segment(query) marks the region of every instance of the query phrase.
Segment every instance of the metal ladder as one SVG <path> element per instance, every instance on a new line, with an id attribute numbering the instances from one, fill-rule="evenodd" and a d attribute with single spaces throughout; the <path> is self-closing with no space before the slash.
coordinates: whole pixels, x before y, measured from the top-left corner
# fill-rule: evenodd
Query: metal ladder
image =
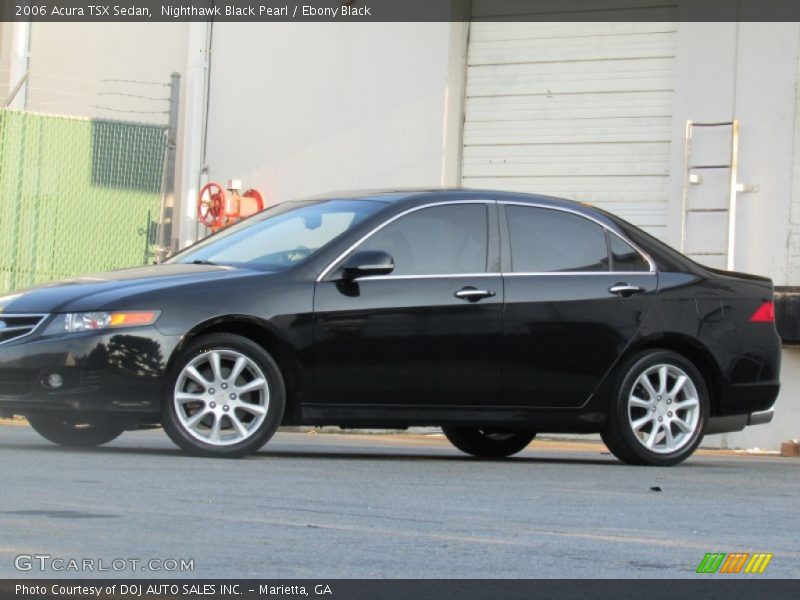
<path id="1" fill-rule="evenodd" d="M 724 252 L 691 252 L 691 256 L 718 256 L 725 257 L 726 270 L 734 270 L 735 259 L 737 194 L 743 192 L 758 192 L 758 187 L 738 183 L 739 157 L 739 120 L 723 122 L 694 122 L 690 120 L 686 122 L 684 166 L 685 165 L 682 200 L 681 237 L 681 252 L 686 252 L 687 230 L 687 220 L 690 213 L 727 213 L 727 238 Z M 695 165 L 691 163 L 691 147 L 695 128 L 719 128 L 728 126 L 731 130 L 730 159 L 729 164 L 705 164 Z M 729 169 L 727 208 L 690 208 L 688 198 L 690 186 L 702 183 L 702 177 L 695 171 Z"/>

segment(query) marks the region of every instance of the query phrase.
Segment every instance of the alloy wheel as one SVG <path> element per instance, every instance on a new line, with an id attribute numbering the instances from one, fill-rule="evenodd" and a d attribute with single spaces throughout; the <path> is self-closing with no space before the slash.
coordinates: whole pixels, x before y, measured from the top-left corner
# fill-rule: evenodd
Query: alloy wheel
<path id="1" fill-rule="evenodd" d="M 245 354 L 230 349 L 213 349 L 199 355 L 186 364 L 178 376 L 174 390 L 174 407 L 180 424 L 189 435 L 198 440 L 216 446 L 228 446 L 245 441 L 257 432 L 267 417 L 270 399 L 270 390 L 267 378 L 259 365 Z"/>
<path id="2" fill-rule="evenodd" d="M 635 381 L 628 397 L 628 421 L 633 434 L 641 445 L 655 453 L 666 454 L 678 451 L 693 440 L 700 423 L 701 408 L 697 388 L 689 375 L 683 369 L 671 364 L 656 364 L 644 370 Z"/>

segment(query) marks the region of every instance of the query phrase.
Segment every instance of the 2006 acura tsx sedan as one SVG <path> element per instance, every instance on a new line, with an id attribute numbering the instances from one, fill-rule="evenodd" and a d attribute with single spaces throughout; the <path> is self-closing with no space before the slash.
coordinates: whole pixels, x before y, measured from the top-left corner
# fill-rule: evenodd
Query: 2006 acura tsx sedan
<path id="1" fill-rule="evenodd" d="M 176 445 L 198 456 L 236 457 L 254 452 L 267 442 L 281 424 L 373 428 L 440 426 L 456 448 L 479 457 L 506 457 L 524 449 L 539 432 L 598 433 L 618 459 L 632 464 L 671 465 L 688 458 L 706 435 L 770 421 L 779 385 L 780 342 L 775 328 L 770 279 L 703 267 L 610 213 L 566 200 L 516 193 L 451 189 L 422 191 L 349 193 L 280 204 L 203 240 L 160 265 L 122 270 L 48 285 L 0 297 L 0 412 L 27 416 L 32 427 L 51 442 L 88 447 L 105 443 L 127 430 L 162 425 Z"/>

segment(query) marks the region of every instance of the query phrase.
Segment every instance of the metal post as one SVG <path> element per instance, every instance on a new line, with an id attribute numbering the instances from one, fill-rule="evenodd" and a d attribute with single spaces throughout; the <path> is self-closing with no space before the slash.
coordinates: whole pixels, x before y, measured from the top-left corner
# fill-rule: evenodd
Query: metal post
<path id="1" fill-rule="evenodd" d="M 738 174 L 739 120 L 733 120 L 732 125 L 730 174 L 729 185 L 728 237 L 727 242 L 727 261 L 726 268 L 729 272 L 734 270 L 735 262 L 736 227 L 737 215 Z"/>
<path id="2" fill-rule="evenodd" d="M 27 83 L 29 75 L 30 63 L 31 21 L 27 20 L 13 23 L 10 65 L 9 85 L 14 86 L 6 106 L 14 109 L 23 110 L 27 107 Z"/>
<path id="3" fill-rule="evenodd" d="M 691 152 L 690 148 L 692 139 L 693 129 L 693 120 L 687 120 L 685 127 L 684 150 L 684 176 L 681 205 L 681 233 L 680 252 L 686 252 L 687 220 L 688 198 L 691 181 L 691 166 L 690 162 Z"/>
<path id="4" fill-rule="evenodd" d="M 212 23 L 205 21 L 189 22 L 188 40 L 189 48 L 185 84 L 185 104 L 183 112 L 182 151 L 181 180 L 180 185 L 181 199 L 176 210 L 178 222 L 179 247 L 184 248 L 198 239 L 197 198 L 205 171 L 206 153 L 204 149 L 207 129 L 207 109 L 209 98 Z"/>
<path id="5" fill-rule="evenodd" d="M 178 120 L 180 93 L 180 85 L 181 75 L 173 71 L 170 82 L 169 117 L 168 127 L 166 133 L 167 137 L 162 203 L 156 252 L 156 262 L 162 262 L 172 249 L 172 230 L 176 191 L 176 169 Z"/>

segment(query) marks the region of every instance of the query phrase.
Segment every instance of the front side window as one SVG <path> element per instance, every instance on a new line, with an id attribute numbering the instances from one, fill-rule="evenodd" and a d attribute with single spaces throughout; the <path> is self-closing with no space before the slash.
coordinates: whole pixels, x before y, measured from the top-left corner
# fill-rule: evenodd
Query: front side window
<path id="1" fill-rule="evenodd" d="M 512 272 L 523 273 L 579 272 L 609 271 L 609 257 L 604 228 L 588 219 L 568 212 L 543 208 L 508 205 L 505 207 L 510 235 L 511 249 Z"/>
<path id="2" fill-rule="evenodd" d="M 372 214 L 385 207 L 384 203 L 366 200 L 330 200 L 313 203 L 285 203 L 231 227 L 199 243 L 168 261 L 184 263 L 201 262 L 239 266 L 268 270 L 284 270 L 304 260 Z"/>
<path id="3" fill-rule="evenodd" d="M 378 231 L 362 244 L 356 251 L 385 251 L 394 258 L 395 268 L 392 275 L 432 275 L 482 273 L 486 271 L 488 242 L 488 227 L 487 210 L 485 204 L 453 204 L 420 209 L 399 218 Z"/>

